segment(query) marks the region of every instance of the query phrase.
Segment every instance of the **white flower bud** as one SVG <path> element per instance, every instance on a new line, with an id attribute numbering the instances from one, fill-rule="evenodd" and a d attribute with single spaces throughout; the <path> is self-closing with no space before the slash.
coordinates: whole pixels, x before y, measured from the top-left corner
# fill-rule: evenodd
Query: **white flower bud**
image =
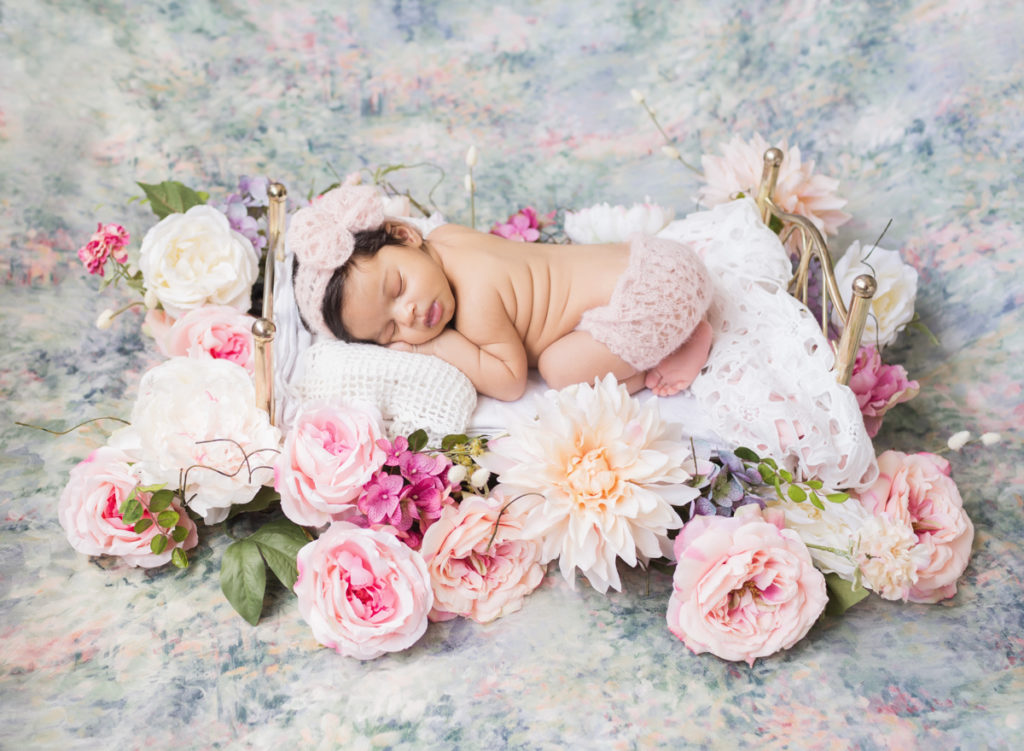
<path id="1" fill-rule="evenodd" d="M 971 439 L 971 432 L 964 430 L 951 435 L 947 441 L 948 448 L 954 451 L 958 451 Z"/>
<path id="2" fill-rule="evenodd" d="M 667 157 L 671 159 L 680 159 L 680 152 L 674 147 L 670 145 L 665 145 L 661 147 L 661 149 L 663 154 Z"/>
<path id="3" fill-rule="evenodd" d="M 101 330 L 105 330 L 111 327 L 114 315 L 114 311 L 108 308 L 102 311 L 97 318 L 95 322 L 96 327 Z"/>
<path id="4" fill-rule="evenodd" d="M 1002 438 L 1001 434 L 997 432 L 986 432 L 979 437 L 984 446 L 991 446 L 1001 442 Z"/>
<path id="5" fill-rule="evenodd" d="M 450 469 L 447 475 L 448 481 L 454 486 L 460 485 L 465 479 L 467 475 L 467 471 L 465 467 L 456 463 Z"/>
<path id="6" fill-rule="evenodd" d="M 489 471 L 484 468 L 479 468 L 474 471 L 470 478 L 470 483 L 474 488 L 482 489 L 486 486 L 491 476 Z"/>
<path id="7" fill-rule="evenodd" d="M 467 193 L 472 193 L 475 187 L 475 184 L 470 174 L 467 174 L 464 179 L 465 189 Z"/>
<path id="8" fill-rule="evenodd" d="M 477 149 L 475 145 L 471 145 L 468 149 L 465 156 L 465 163 L 471 170 L 476 165 L 478 157 Z"/>
<path id="9" fill-rule="evenodd" d="M 643 93 L 637 89 L 633 88 L 635 89 L 631 89 L 630 93 L 633 99 L 637 104 L 641 104 L 645 101 L 645 97 Z"/>
<path id="10" fill-rule="evenodd" d="M 157 308 L 159 304 L 159 300 L 153 289 L 147 289 L 144 296 L 144 303 L 147 309 L 152 310 Z"/>

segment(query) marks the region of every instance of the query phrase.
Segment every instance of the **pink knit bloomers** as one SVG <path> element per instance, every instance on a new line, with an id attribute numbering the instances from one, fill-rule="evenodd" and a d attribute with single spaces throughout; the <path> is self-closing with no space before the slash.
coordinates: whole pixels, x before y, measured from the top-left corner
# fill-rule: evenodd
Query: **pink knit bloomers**
<path id="1" fill-rule="evenodd" d="M 584 312 L 578 329 L 588 332 L 591 336 L 638 370 L 647 370 L 655 366 L 687 340 L 708 309 L 712 292 L 709 275 L 702 261 L 691 248 L 674 241 L 648 236 L 636 236 L 631 240 L 628 267 L 617 282 L 608 304 Z"/>

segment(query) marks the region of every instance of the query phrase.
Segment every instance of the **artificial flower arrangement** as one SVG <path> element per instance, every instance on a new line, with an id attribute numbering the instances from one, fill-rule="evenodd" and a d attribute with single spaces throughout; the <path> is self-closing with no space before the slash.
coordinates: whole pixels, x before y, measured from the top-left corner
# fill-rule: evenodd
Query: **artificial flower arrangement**
<path id="1" fill-rule="evenodd" d="M 718 451 L 682 438 L 682 427 L 662 420 L 655 399 L 643 403 L 610 378 L 548 392 L 537 404 L 538 418 L 514 420 L 500 437 L 452 435 L 429 447 L 425 431 L 388 439 L 377 408 L 363 404 L 308 404 L 284 435 L 257 405 L 253 386 L 250 302 L 265 250 L 266 178 L 243 178 L 238 191 L 219 204 L 177 182 L 141 186 L 159 221 L 145 233 L 136 259 L 129 260 L 127 229 L 105 223 L 78 253 L 89 272 L 131 285 L 143 299 L 99 317 L 101 329 L 130 306 L 146 306 L 145 328 L 168 359 L 143 375 L 128 424 L 72 471 L 57 510 L 70 544 L 83 554 L 118 556 L 133 566 L 186 565 L 200 528 L 254 512 L 262 526 L 228 546 L 221 563 L 221 589 L 238 612 L 254 625 L 262 612 L 267 569 L 296 594 L 300 613 L 320 643 L 352 658 L 369 659 L 413 645 L 432 621 L 464 616 L 482 624 L 518 610 L 554 560 L 570 584 L 579 572 L 596 590 L 621 589 L 618 566 L 673 565 L 673 591 L 666 608 L 667 627 L 691 650 L 749 662 L 790 647 L 805 635 L 831 600 L 839 612 L 874 591 L 883 598 L 930 603 L 952 596 L 969 557 L 974 532 L 946 460 L 932 453 L 882 452 L 879 480 L 856 495 L 795 474 L 744 447 Z M 851 382 L 872 437 L 889 409 L 919 393 L 902 366 L 883 364 L 880 353 L 912 320 L 917 274 L 896 252 L 853 244 L 836 266 L 841 288 L 869 262 L 880 287 Z M 785 150 L 777 199 L 787 211 L 803 214 L 829 235 L 846 220 L 834 181 L 818 174 L 794 150 Z M 603 204 L 564 216 L 562 230 L 577 242 L 611 242 L 637 231 L 656 232 L 673 217 L 650 203 L 626 208 Z M 708 205 L 754 190 L 766 142 L 757 135 L 750 143 L 734 138 L 719 156 L 705 156 L 702 202 Z M 527 206 L 490 230 L 510 239 L 536 242 L 555 219 Z M 411 198 L 396 194 L 379 169 L 373 176 L 394 208 L 409 208 Z M 474 147 L 467 154 L 466 184 L 475 223 Z"/>

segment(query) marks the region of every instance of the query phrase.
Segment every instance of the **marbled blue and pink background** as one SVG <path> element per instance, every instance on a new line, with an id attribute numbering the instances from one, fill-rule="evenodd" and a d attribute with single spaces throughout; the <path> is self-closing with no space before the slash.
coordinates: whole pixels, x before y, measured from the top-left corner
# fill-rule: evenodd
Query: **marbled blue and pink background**
<path id="1" fill-rule="evenodd" d="M 495 4 L 454 0 L 301 3 L 223 0 L 155 2 L 1 0 L 0 5 L 0 445 L 0 748 L 261 748 L 528 749 L 769 748 L 1019 748 L 1024 739 L 1024 454 L 1021 450 L 1024 254 L 1020 156 L 1024 149 L 1024 11 L 1018 0 L 889 2 L 599 0 Z M 605 597 L 550 576 L 521 612 L 486 627 L 463 621 L 432 625 L 419 645 L 405 653 L 360 664 L 317 646 L 289 596 L 278 592 L 257 629 L 238 618 L 220 593 L 216 571 L 228 537 L 206 533 L 190 570 L 143 571 L 72 552 L 56 520 L 56 502 L 71 467 L 106 438 L 97 427 L 57 439 L 13 422 L 66 425 L 101 415 L 127 416 L 140 373 L 157 358 L 131 313 L 103 332 L 91 323 L 118 295 L 98 295 L 73 253 L 101 221 L 121 221 L 139 238 L 151 222 L 133 181 L 178 180 L 223 196 L 243 174 L 269 174 L 300 195 L 364 165 L 431 162 L 448 175 L 433 197 L 452 219 L 468 221 L 462 159 L 470 143 L 479 147 L 477 216 L 486 225 L 529 203 L 542 210 L 649 199 L 683 213 L 693 208 L 698 178 L 660 153 L 661 137 L 629 95 L 642 90 L 684 156 L 693 162 L 735 134 L 787 139 L 840 184 L 853 218 L 833 245 L 872 241 L 892 218 L 883 246 L 901 249 L 922 275 L 917 311 L 940 343 L 910 331 L 889 354 L 922 383 L 922 395 L 889 415 L 877 448 L 939 449 L 954 430 L 1003 431 L 1010 440 L 988 449 L 974 444 L 949 457 L 977 531 L 973 559 L 955 599 L 934 607 L 867 600 L 841 619 L 825 617 L 795 649 L 749 666 L 691 655 L 663 624 L 670 579 L 662 573 L 628 575 L 625 592 Z M 424 196 L 435 173 L 421 168 L 401 181 Z"/>

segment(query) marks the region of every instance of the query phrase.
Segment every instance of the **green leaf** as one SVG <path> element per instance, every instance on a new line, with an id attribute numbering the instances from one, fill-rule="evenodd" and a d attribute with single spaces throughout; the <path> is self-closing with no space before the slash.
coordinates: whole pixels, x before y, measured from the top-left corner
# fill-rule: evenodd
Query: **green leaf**
<path id="1" fill-rule="evenodd" d="M 193 206 L 205 204 L 200 194 L 177 181 L 165 181 L 158 184 L 137 183 L 147 196 L 154 214 L 161 220 L 170 214 L 183 213 Z"/>
<path id="2" fill-rule="evenodd" d="M 266 569 L 258 545 L 247 538 L 233 543 L 226 548 L 221 560 L 220 581 L 222 592 L 236 611 L 248 622 L 253 625 L 257 624 L 262 610 L 266 584 Z"/>
<path id="3" fill-rule="evenodd" d="M 162 535 L 157 535 L 152 538 L 150 546 L 153 553 L 157 555 L 161 554 L 166 548 L 168 540 L 166 536 Z"/>
<path id="4" fill-rule="evenodd" d="M 171 561 L 177 568 L 184 569 L 188 567 L 189 563 L 188 557 L 184 550 L 180 548 L 175 548 L 172 553 Z"/>
<path id="5" fill-rule="evenodd" d="M 135 523 L 133 530 L 135 533 L 140 534 L 144 532 L 151 527 L 153 523 L 152 519 L 148 518 L 144 518 Z"/>
<path id="6" fill-rule="evenodd" d="M 755 452 L 748 448 L 740 446 L 734 452 L 735 455 L 742 460 L 756 463 L 761 461 L 760 457 Z"/>
<path id="7" fill-rule="evenodd" d="M 831 502 L 835 503 L 839 503 L 844 502 L 850 498 L 849 494 L 842 492 L 837 492 L 835 493 L 831 493 L 826 495 L 826 499 Z"/>
<path id="8" fill-rule="evenodd" d="M 172 539 L 177 543 L 181 543 L 187 538 L 189 530 L 183 526 L 175 526 L 171 533 Z"/>
<path id="9" fill-rule="evenodd" d="M 793 482 L 793 475 L 787 470 L 783 469 L 779 469 L 778 472 L 779 476 L 786 482 L 789 483 Z"/>
<path id="10" fill-rule="evenodd" d="M 813 506 L 814 506 L 820 510 L 824 511 L 824 506 L 822 501 L 818 494 L 812 491 L 810 494 L 810 500 Z"/>
<path id="11" fill-rule="evenodd" d="M 836 573 L 827 573 L 825 577 L 828 599 L 826 611 L 830 615 L 841 615 L 851 607 L 867 597 L 870 592 L 864 588 L 842 579 Z"/>
<path id="12" fill-rule="evenodd" d="M 139 500 L 133 499 L 123 504 L 120 512 L 122 512 L 122 521 L 129 526 L 133 525 L 143 518 L 144 508 Z"/>
<path id="13" fill-rule="evenodd" d="M 770 485 L 774 483 L 776 475 L 774 469 L 769 466 L 766 462 L 762 461 L 758 466 L 757 469 L 762 478 L 763 482 Z"/>
<path id="14" fill-rule="evenodd" d="M 180 519 L 180 516 L 178 512 L 173 510 L 167 510 L 160 513 L 157 517 L 157 522 L 162 528 L 169 529 L 175 527 Z"/>
<path id="15" fill-rule="evenodd" d="M 154 493 L 149 502 L 149 509 L 151 513 L 158 513 L 164 511 L 169 508 L 174 497 L 174 492 L 164 489 Z M 161 526 L 174 526 L 170 525 L 161 524 Z"/>
<path id="16" fill-rule="evenodd" d="M 773 486 L 777 496 L 781 502 L 786 500 L 786 499 L 782 492 L 780 481 L 778 476 L 775 476 Z"/>
<path id="17" fill-rule="evenodd" d="M 809 487 L 815 490 L 823 489 L 823 484 L 820 480 L 814 479 L 809 479 L 806 483 Z"/>
<path id="18" fill-rule="evenodd" d="M 279 519 L 267 523 L 247 538 L 257 544 L 267 564 L 282 584 L 290 590 L 293 587 L 298 574 L 296 560 L 299 550 L 307 544 L 309 540 L 302 528 L 287 519 Z"/>
<path id="19" fill-rule="evenodd" d="M 468 436 L 463 434 L 450 434 L 443 437 L 441 443 L 441 449 L 446 452 L 451 450 L 455 446 L 459 444 L 464 444 L 469 442 Z"/>
<path id="20" fill-rule="evenodd" d="M 138 486 L 137 489 L 139 492 L 154 493 L 163 489 L 166 487 L 166 483 L 161 483 L 157 484 L 143 486 Z"/>
<path id="21" fill-rule="evenodd" d="M 790 485 L 786 492 L 788 497 L 792 500 L 799 503 L 805 501 L 807 498 L 807 493 L 800 487 L 796 485 Z"/>
<path id="22" fill-rule="evenodd" d="M 420 429 L 415 431 L 408 436 L 409 450 L 415 452 L 420 451 L 427 446 L 428 436 L 424 429 Z"/>
<path id="23" fill-rule="evenodd" d="M 274 503 L 280 501 L 280 494 L 271 487 L 267 486 L 261 486 L 252 500 L 246 504 L 236 505 L 231 507 L 228 515 L 229 519 L 243 513 L 255 512 L 264 510 Z"/>

